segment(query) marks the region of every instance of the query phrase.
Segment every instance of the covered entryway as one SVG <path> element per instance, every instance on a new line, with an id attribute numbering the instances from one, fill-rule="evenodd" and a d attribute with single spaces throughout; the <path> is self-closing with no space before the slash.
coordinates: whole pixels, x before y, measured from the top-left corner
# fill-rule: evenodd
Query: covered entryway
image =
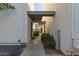
<path id="1" fill-rule="evenodd" d="M 53 17 L 55 15 L 55 11 L 27 11 L 27 13 L 30 17 L 32 22 L 31 23 L 31 38 L 33 38 L 33 34 L 32 36 L 33 32 L 34 28 L 33 30 L 33 24 L 36 23 L 38 24 L 34 24 L 38 27 L 40 27 L 37 25 L 43 26 L 39 28 L 41 29 L 39 29 L 40 31 L 41 33 L 45 33 L 45 25 L 46 21 L 42 21 L 42 18 L 43 16 L 48 17 Z M 38 30 L 38 29 L 34 29 L 37 30 Z"/>
<path id="2" fill-rule="evenodd" d="M 32 19 L 31 22 L 31 39 L 35 39 L 30 41 L 32 42 L 27 46 L 22 54 L 23 55 L 25 55 L 30 56 L 28 55 L 35 56 L 44 56 L 55 55 L 53 56 L 60 55 L 58 56 L 64 55 L 59 51 L 55 50 L 54 49 L 52 54 L 48 54 L 53 51 L 49 50 L 45 50 L 45 49 L 41 41 L 41 36 L 39 35 L 40 36 L 35 36 L 35 38 L 33 38 L 33 24 L 35 24 L 37 28 L 34 30 L 38 31 L 39 26 L 37 25 L 44 26 L 41 28 L 41 32 L 38 33 L 42 33 L 40 34 L 45 33 L 46 33 L 45 30 L 45 25 L 46 21 L 41 21 L 43 16 L 49 17 L 53 17 L 55 15 L 55 11 L 29 11 L 27 12 L 31 19 Z"/>

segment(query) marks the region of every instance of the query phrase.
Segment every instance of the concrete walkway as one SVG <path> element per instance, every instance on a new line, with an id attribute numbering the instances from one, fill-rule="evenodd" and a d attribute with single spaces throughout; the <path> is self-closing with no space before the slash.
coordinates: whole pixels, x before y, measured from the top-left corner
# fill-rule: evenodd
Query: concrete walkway
<path id="1" fill-rule="evenodd" d="M 32 43 L 27 46 L 26 47 L 22 53 L 21 56 L 45 56 L 44 48 L 43 47 L 42 43 L 40 39 L 40 37 L 37 37 L 36 39 L 31 42 Z"/>

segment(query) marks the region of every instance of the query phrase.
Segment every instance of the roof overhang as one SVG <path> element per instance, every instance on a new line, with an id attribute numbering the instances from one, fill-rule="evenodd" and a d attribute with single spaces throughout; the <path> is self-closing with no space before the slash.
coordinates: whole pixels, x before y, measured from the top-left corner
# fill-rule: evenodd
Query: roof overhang
<path id="1" fill-rule="evenodd" d="M 55 11 L 27 11 L 27 14 L 31 17 L 32 21 L 37 22 L 41 22 L 42 16 L 54 16 L 55 15 Z"/>
<path id="2" fill-rule="evenodd" d="M 30 15 L 34 15 L 45 16 L 54 16 L 55 15 L 55 11 L 27 11 L 27 14 Z"/>

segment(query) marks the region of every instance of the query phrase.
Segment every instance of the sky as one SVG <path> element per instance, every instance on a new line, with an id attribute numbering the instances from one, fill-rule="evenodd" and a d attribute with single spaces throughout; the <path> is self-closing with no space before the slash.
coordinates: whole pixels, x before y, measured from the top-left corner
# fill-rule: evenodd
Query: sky
<path id="1" fill-rule="evenodd" d="M 36 11 L 43 11 L 43 4 L 41 3 L 35 3 L 35 7 Z"/>

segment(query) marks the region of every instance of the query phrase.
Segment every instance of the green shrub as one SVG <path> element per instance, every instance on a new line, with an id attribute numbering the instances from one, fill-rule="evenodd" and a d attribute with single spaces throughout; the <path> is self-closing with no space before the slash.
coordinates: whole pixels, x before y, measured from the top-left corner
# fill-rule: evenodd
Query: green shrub
<path id="1" fill-rule="evenodd" d="M 53 35 L 51 35 L 50 43 L 51 41 L 50 45 L 51 44 L 50 48 L 51 47 L 55 48 L 56 44 L 55 40 Z"/>
<path id="2" fill-rule="evenodd" d="M 9 3 L 0 3 L 0 11 L 4 11 L 10 9 L 14 9 L 16 8 Z"/>
<path id="3" fill-rule="evenodd" d="M 41 39 L 42 41 L 44 46 L 48 48 L 55 48 L 55 43 L 56 45 L 54 37 L 52 37 L 54 36 L 49 34 L 49 33 L 44 33 L 41 35 Z"/>
<path id="4" fill-rule="evenodd" d="M 39 36 L 39 31 L 34 31 L 34 36 Z"/>

